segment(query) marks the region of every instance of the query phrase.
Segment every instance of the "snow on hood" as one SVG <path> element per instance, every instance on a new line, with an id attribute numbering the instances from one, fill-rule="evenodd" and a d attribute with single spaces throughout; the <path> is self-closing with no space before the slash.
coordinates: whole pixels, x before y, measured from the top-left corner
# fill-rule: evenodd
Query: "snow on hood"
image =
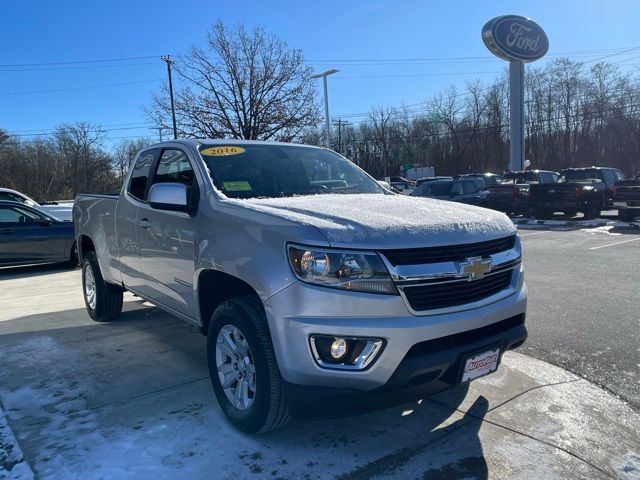
<path id="1" fill-rule="evenodd" d="M 362 194 L 357 195 L 324 194 L 310 196 L 230 200 L 245 207 L 300 223 L 316 226 L 332 246 L 389 248 L 438 245 L 454 243 L 468 243 L 502 237 L 516 232 L 515 224 L 505 215 L 496 211 L 453 202 L 396 195 Z"/>

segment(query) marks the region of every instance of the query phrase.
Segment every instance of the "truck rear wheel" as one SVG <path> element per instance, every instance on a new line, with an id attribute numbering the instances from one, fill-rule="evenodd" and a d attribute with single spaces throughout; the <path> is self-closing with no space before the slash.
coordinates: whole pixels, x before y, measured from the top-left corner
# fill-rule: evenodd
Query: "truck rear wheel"
<path id="1" fill-rule="evenodd" d="M 589 205 L 584 211 L 584 218 L 588 220 L 599 218 L 601 213 L 601 209 L 597 206 L 593 205 Z"/>
<path id="2" fill-rule="evenodd" d="M 250 295 L 230 299 L 218 306 L 212 316 L 207 333 L 207 355 L 210 377 L 216 397 L 225 415 L 236 428 L 250 434 L 267 432 L 281 427 L 287 424 L 291 418 L 287 405 L 284 382 L 279 371 L 265 314 L 259 299 Z"/>
<path id="3" fill-rule="evenodd" d="M 89 252 L 84 256 L 82 268 L 83 295 L 87 311 L 92 319 L 99 322 L 104 322 L 112 320 L 118 317 L 121 313 L 123 302 L 123 292 L 120 287 L 108 284 L 104 280 L 101 273 L 95 252 Z"/>

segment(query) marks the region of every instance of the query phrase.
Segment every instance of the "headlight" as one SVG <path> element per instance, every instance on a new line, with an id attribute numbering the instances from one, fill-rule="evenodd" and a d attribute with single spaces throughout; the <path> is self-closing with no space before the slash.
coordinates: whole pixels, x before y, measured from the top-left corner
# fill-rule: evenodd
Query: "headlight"
<path id="1" fill-rule="evenodd" d="M 324 286 L 364 292 L 396 295 L 398 293 L 383 262 L 377 254 L 314 248 L 289 245 L 288 249 L 289 261 L 296 276 L 301 280 L 308 283 Z"/>

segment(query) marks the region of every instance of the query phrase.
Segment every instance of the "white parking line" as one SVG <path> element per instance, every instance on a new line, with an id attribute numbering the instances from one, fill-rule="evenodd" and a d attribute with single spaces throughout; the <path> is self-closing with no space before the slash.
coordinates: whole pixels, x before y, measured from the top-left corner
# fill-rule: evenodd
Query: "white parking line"
<path id="1" fill-rule="evenodd" d="M 536 232 L 524 234 L 520 233 L 520 236 L 523 237 L 527 237 L 536 235 L 547 234 L 551 232 L 552 231 L 538 231 L 540 232 Z"/>
<path id="2" fill-rule="evenodd" d="M 626 243 L 632 242 L 640 240 L 640 238 L 635 238 L 633 239 L 627 240 L 613 243 L 599 246 L 589 248 L 591 249 L 589 250 L 594 250 L 608 247 Z"/>

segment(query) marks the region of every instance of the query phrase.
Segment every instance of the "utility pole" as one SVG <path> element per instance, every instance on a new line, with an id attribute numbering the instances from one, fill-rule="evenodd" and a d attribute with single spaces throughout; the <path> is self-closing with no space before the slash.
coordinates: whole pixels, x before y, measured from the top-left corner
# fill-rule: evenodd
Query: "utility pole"
<path id="1" fill-rule="evenodd" d="M 159 140 L 161 142 L 163 141 L 162 132 L 162 127 L 160 126 L 158 127 L 152 127 L 152 129 L 156 129 L 158 130 Z"/>
<path id="2" fill-rule="evenodd" d="M 345 126 L 350 125 L 350 122 L 341 120 L 339 117 L 337 120 L 334 120 L 333 124 L 338 126 L 338 152 L 343 155 L 342 140 L 342 136 L 341 132 L 342 130 L 342 126 Z"/>
<path id="3" fill-rule="evenodd" d="M 329 112 L 328 99 L 327 76 L 339 72 L 339 70 L 331 69 L 319 74 L 314 75 L 309 78 L 313 79 L 318 78 L 323 78 L 324 103 L 325 117 L 325 147 L 330 149 L 330 125 Z"/>
<path id="4" fill-rule="evenodd" d="M 169 55 L 166 55 L 161 57 L 162 60 L 166 62 L 167 66 L 169 89 L 170 96 L 172 117 L 173 127 L 173 133 L 174 139 L 177 139 L 177 129 L 175 111 L 174 96 L 173 92 L 172 75 L 172 71 L 171 66 L 173 63 Z"/>

